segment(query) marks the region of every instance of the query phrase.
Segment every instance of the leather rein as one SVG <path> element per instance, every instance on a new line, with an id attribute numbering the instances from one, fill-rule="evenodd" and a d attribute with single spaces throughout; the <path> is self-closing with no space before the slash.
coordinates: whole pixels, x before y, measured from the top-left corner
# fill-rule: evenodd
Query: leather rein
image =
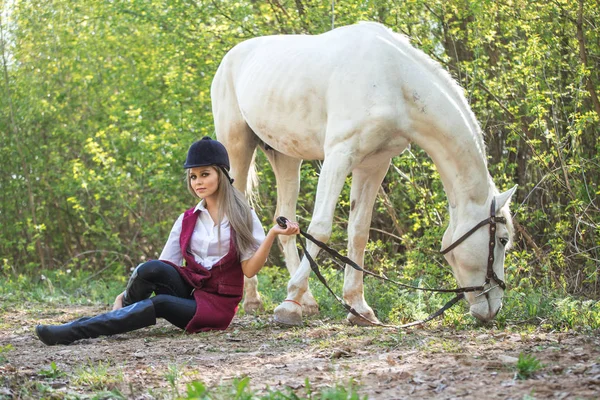
<path id="1" fill-rule="evenodd" d="M 476 225 L 441 252 L 444 255 L 453 250 L 476 231 L 485 225 L 489 225 L 489 251 L 486 276 L 484 284 L 480 286 L 461 287 L 453 289 L 439 289 L 425 288 L 404 284 L 364 269 L 351 259 L 341 254 L 301 229 L 300 234 L 326 252 L 332 257 L 346 264 L 363 273 L 403 288 L 430 292 L 447 293 L 456 293 L 455 297 L 450 300 L 436 312 L 421 320 L 397 326 L 383 324 L 378 321 L 373 321 L 358 312 L 335 293 L 330 287 L 320 271 L 319 267 L 307 250 L 303 241 L 299 240 L 300 244 L 312 270 L 320 281 L 326 288 L 341 304 L 349 313 L 364 320 L 373 325 L 386 327 L 403 328 L 423 324 L 441 315 L 464 297 L 464 293 L 481 291 L 476 297 L 483 296 L 496 287 L 506 288 L 505 282 L 499 278 L 493 269 L 496 240 L 495 236 L 497 223 L 506 223 L 506 219 L 502 217 L 496 217 L 496 202 L 494 197 L 491 203 L 490 216 Z M 280 215 L 275 221 L 282 227 L 286 227 L 288 220 Z M 496 286 L 491 285 L 492 280 L 496 282 Z M 287 301 L 296 302 L 292 300 L 284 300 Z"/>

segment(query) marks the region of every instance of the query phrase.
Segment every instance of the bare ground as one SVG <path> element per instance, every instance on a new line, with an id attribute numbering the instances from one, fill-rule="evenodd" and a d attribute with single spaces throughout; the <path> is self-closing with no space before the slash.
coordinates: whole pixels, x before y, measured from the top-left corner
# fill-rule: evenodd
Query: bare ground
<path id="1" fill-rule="evenodd" d="M 187 335 L 161 320 L 155 327 L 120 335 L 80 341 L 70 346 L 44 346 L 33 334 L 35 323 L 67 322 L 77 317 L 106 311 L 97 307 L 72 307 L 48 310 L 23 307 L 1 310 L 0 354 L 0 399 L 90 397 L 104 390 L 118 389 L 125 397 L 135 399 L 174 398 L 176 391 L 169 383 L 168 374 L 176 375 L 175 383 L 180 394 L 186 395 L 186 383 L 199 380 L 212 391 L 231 384 L 236 378 L 250 377 L 250 388 L 259 394 L 277 390 L 303 398 L 307 394 L 306 379 L 310 384 L 310 390 L 315 393 L 354 381 L 358 393 L 371 399 L 524 399 L 600 399 L 600 337 L 596 334 L 543 332 L 516 326 L 504 330 L 488 327 L 457 331 L 432 325 L 400 332 L 394 329 L 353 327 L 341 322 L 309 320 L 304 327 L 291 329 L 274 325 L 269 315 L 237 317 L 227 331 Z M 544 367 L 526 380 L 516 378 L 516 360 L 520 353 L 533 355 Z M 56 364 L 55 374 L 50 368 L 52 361 Z"/>

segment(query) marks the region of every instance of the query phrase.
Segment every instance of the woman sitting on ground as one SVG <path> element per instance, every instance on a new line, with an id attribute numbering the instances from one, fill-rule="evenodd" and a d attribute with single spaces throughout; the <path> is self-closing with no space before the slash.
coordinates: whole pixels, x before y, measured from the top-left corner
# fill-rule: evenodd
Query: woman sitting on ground
<path id="1" fill-rule="evenodd" d="M 156 324 L 156 318 L 164 318 L 174 325 L 191 333 L 210 330 L 225 330 L 231 323 L 243 294 L 244 275 L 249 278 L 257 274 L 264 265 L 277 234 L 292 235 L 299 233 L 298 224 L 289 221 L 285 229 L 275 223 L 266 236 L 258 218 L 241 193 L 232 186 L 233 181 L 229 176 L 229 159 L 226 148 L 219 142 L 206 137 L 190 146 L 184 167 L 187 171 L 187 185 L 190 192 L 201 200 L 196 206 L 183 213 L 176 221 L 159 259 L 143 263 L 135 269 L 124 292 L 116 298 L 113 311 L 93 317 L 85 317 L 63 325 L 36 325 L 36 334 L 45 345 L 69 344 L 77 340 L 127 332 Z"/>

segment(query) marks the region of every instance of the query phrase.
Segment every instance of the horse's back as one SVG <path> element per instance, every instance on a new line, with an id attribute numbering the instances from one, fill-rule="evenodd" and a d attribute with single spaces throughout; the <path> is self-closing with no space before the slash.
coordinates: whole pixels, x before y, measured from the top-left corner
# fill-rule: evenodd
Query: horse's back
<path id="1" fill-rule="evenodd" d="M 327 146 L 334 140 L 332 131 L 360 131 L 362 126 L 380 124 L 383 131 L 396 135 L 400 132 L 406 132 L 407 137 L 414 123 L 426 126 L 429 122 L 426 103 L 438 97 L 439 85 L 431 84 L 435 80 L 443 81 L 445 77 L 439 74 L 439 67 L 421 52 L 412 47 L 406 38 L 377 23 L 360 23 L 336 29 L 320 35 L 278 35 L 253 38 L 238 44 L 225 56 L 213 81 L 213 107 L 216 112 L 224 112 L 219 108 L 225 108 L 243 119 L 258 136 L 271 147 L 290 155 L 305 159 L 322 159 Z M 382 136 L 382 142 L 391 139 Z"/>

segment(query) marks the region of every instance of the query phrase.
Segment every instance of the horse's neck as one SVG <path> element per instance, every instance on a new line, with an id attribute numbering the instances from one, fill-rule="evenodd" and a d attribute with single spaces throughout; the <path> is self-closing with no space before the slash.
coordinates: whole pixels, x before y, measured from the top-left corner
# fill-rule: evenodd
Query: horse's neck
<path id="1" fill-rule="evenodd" d="M 493 184 L 487 168 L 485 152 L 482 141 L 478 141 L 478 136 L 467 133 L 463 135 L 457 135 L 456 140 L 448 141 L 445 135 L 438 140 L 429 136 L 418 136 L 414 138 L 414 142 L 425 150 L 432 159 L 440 175 L 451 209 L 458 209 L 469 204 L 476 203 L 483 204 L 487 199 Z"/>

